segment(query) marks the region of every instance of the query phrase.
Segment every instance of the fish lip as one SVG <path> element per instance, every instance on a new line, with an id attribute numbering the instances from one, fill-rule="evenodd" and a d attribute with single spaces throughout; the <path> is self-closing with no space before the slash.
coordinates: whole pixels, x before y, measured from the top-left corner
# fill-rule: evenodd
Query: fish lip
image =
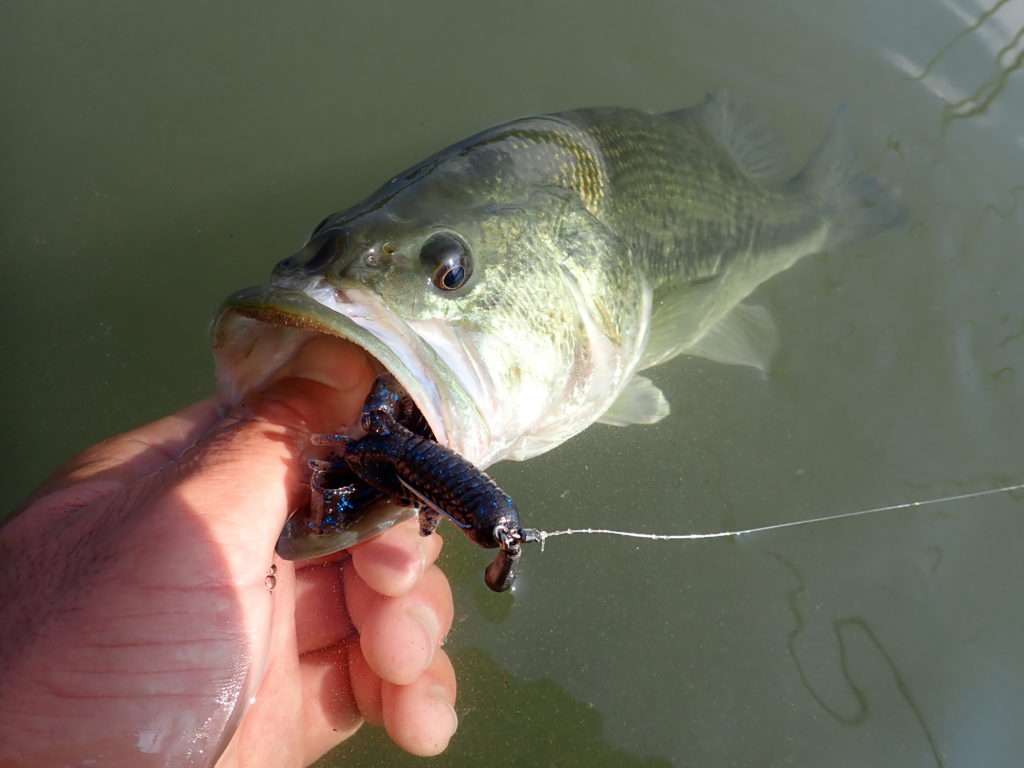
<path id="1" fill-rule="evenodd" d="M 375 295 L 358 285 L 334 286 L 319 277 L 300 282 L 274 283 L 241 289 L 225 299 L 211 324 L 211 334 L 221 389 L 230 400 L 237 400 L 261 383 L 278 366 L 259 372 L 263 377 L 240 389 L 233 378 L 226 351 L 236 323 L 241 319 L 253 320 L 278 328 L 289 328 L 343 338 L 362 348 L 395 377 L 422 413 L 437 441 L 475 461 L 483 456 L 484 446 L 475 426 L 485 424 L 477 406 L 460 387 L 451 385 L 456 380 L 443 361 L 400 317 L 381 302 L 370 306 L 368 316 L 358 314 L 367 307 L 359 301 L 372 301 Z M 390 323 L 390 338 L 366 320 L 370 317 Z"/>

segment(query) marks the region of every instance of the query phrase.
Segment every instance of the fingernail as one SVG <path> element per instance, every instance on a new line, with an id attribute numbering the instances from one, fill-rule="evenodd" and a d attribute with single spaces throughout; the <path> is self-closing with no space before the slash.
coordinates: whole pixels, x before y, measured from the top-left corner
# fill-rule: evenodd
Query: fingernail
<path id="1" fill-rule="evenodd" d="M 391 578 L 396 588 L 395 595 L 404 594 L 413 588 L 422 577 L 426 567 L 426 549 L 424 545 L 424 538 L 420 534 L 415 521 L 400 533 L 406 539 L 396 546 L 401 546 L 400 555 L 388 562 L 393 566 L 394 574 Z"/>
<path id="2" fill-rule="evenodd" d="M 425 635 L 429 654 L 425 667 L 429 665 L 432 661 L 437 649 L 440 635 L 440 627 L 436 616 L 433 611 L 423 604 L 416 603 L 407 608 L 407 615 L 421 628 Z"/>
<path id="3" fill-rule="evenodd" d="M 428 694 L 429 697 L 443 704 L 451 716 L 451 727 L 450 734 L 454 734 L 457 730 L 458 726 L 458 716 L 453 706 L 451 705 L 449 693 L 445 687 L 439 684 L 435 684 L 429 689 Z"/>
<path id="4" fill-rule="evenodd" d="M 427 566 L 426 557 L 427 559 L 427 542 L 426 537 L 420 536 L 417 545 L 417 550 L 419 557 L 419 564 L 417 582 L 424 573 Z"/>

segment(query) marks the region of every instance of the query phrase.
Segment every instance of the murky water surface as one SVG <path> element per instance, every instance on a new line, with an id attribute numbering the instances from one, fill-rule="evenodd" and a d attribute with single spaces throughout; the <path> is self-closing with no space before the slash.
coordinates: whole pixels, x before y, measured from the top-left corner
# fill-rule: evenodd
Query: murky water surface
<path id="1" fill-rule="evenodd" d="M 602 104 L 666 109 L 697 102 L 709 88 L 727 87 L 757 105 L 802 159 L 820 139 L 837 104 L 848 104 L 851 131 L 869 170 L 899 185 L 913 213 L 908 227 L 846 251 L 807 260 L 763 287 L 755 297 L 777 316 L 784 344 L 770 377 L 683 357 L 653 372 L 675 412 L 656 428 L 596 428 L 542 458 L 495 469 L 531 524 L 546 528 L 587 525 L 671 532 L 746 527 L 985 487 L 1024 478 L 1024 78 L 1024 0 L 819 2 L 517 3 L 498 7 L 466 2 L 341 4 L 69 4 L 35 1 L 6 4 L 0 14 L 0 124 L 4 435 L 1 499 L 9 510 L 58 462 L 91 442 L 204 395 L 212 382 L 206 326 L 219 300 L 233 288 L 261 281 L 325 213 L 348 206 L 394 172 L 478 128 L 523 114 Z M 456 592 L 457 618 L 448 646 L 460 675 L 460 731 L 445 762 L 451 765 L 586 765 L 1019 766 L 1024 748 L 1024 623 L 1019 586 L 1024 578 L 1024 498 L 1015 495 L 784 531 L 732 542 L 652 543 L 590 538 L 559 539 L 529 556 L 515 597 L 487 593 L 480 577 L 482 554 L 452 534 L 443 560 Z M 369 730 L 326 760 L 325 765 L 414 764 Z"/>

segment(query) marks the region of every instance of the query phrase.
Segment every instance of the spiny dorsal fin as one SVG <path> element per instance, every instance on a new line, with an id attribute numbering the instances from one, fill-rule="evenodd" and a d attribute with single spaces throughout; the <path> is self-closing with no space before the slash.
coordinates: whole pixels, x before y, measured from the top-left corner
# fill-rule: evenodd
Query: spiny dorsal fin
<path id="1" fill-rule="evenodd" d="M 722 90 L 709 93 L 701 105 L 667 113 L 669 117 L 682 120 L 697 120 L 717 139 L 743 172 L 752 178 L 764 182 L 782 181 L 785 177 L 788 164 L 788 152 L 785 145 L 772 129 L 765 125 L 754 109 L 738 100 L 727 91 Z"/>
<path id="2" fill-rule="evenodd" d="M 659 421 L 669 414 L 670 406 L 661 390 L 656 387 L 650 379 L 640 375 L 634 375 L 609 409 L 598 419 L 599 423 L 616 426 L 626 426 L 632 424 L 650 424 Z"/>

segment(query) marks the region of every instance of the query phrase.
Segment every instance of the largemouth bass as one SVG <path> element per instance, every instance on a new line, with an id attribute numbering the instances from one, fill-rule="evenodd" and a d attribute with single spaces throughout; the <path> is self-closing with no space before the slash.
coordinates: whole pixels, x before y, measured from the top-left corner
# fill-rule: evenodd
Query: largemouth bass
<path id="1" fill-rule="evenodd" d="M 526 460 L 559 445 L 596 421 L 618 425 L 655 423 L 670 413 L 664 394 L 641 372 L 683 353 L 765 368 L 777 341 L 768 311 L 742 303 L 757 286 L 805 257 L 871 236 L 901 221 L 902 208 L 882 184 L 859 171 L 837 125 L 800 173 L 787 178 L 781 144 L 727 94 L 715 94 L 698 106 L 660 115 L 629 109 L 584 109 L 514 120 L 454 144 L 391 179 L 363 202 L 323 220 L 301 250 L 275 266 L 269 285 L 241 291 L 228 298 L 213 327 L 221 386 L 229 398 L 238 398 L 278 368 L 312 332 L 339 335 L 365 348 L 406 389 L 438 441 L 482 468 L 502 459 Z"/>

